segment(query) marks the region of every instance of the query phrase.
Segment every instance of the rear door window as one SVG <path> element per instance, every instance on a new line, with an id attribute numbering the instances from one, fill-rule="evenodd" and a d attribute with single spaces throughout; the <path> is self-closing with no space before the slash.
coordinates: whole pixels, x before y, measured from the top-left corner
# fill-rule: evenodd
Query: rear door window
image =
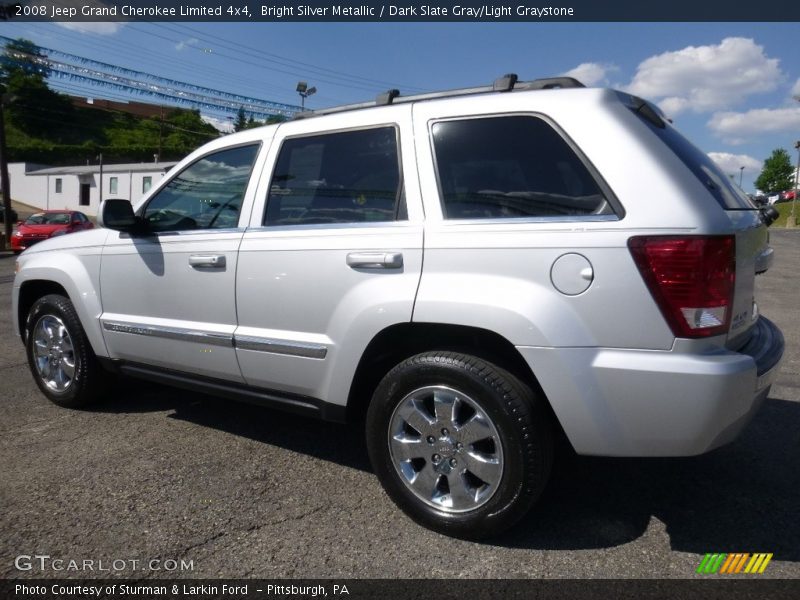
<path id="1" fill-rule="evenodd" d="M 483 219 L 549 217 L 567 217 L 616 214 L 606 194 L 583 162 L 562 136 L 545 120 L 532 116 L 498 116 L 492 117 L 442 121 L 433 124 L 432 132 L 443 211 L 445 219 Z"/>
<path id="2" fill-rule="evenodd" d="M 362 130 L 344 131 L 286 139 L 281 148 L 271 182 L 264 222 L 265 226 L 384 222 L 405 218 L 396 129 L 393 125 Z"/>

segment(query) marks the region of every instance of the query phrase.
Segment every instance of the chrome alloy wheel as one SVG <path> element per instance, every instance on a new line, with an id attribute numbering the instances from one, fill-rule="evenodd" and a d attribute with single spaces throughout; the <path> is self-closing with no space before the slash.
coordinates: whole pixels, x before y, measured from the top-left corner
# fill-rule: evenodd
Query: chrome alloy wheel
<path id="1" fill-rule="evenodd" d="M 503 452 L 499 434 L 494 424 L 477 402 L 468 396 L 454 389 L 442 386 L 429 386 L 415 390 L 402 399 L 392 414 L 389 430 L 389 450 L 392 462 L 401 479 L 413 494 L 427 504 L 445 512 L 458 513 L 473 510 L 485 504 L 497 490 L 503 474 Z"/>
<path id="2" fill-rule="evenodd" d="M 38 374 L 42 381 L 49 389 L 60 393 L 66 391 L 72 383 L 75 375 L 75 353 L 71 337 L 63 321 L 58 316 L 45 314 L 36 323 L 33 330 L 33 352 L 35 364 Z"/>

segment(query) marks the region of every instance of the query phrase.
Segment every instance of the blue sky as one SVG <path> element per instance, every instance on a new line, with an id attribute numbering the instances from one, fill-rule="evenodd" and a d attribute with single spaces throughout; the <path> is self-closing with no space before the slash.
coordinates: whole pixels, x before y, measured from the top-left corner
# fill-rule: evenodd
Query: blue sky
<path id="1" fill-rule="evenodd" d="M 797 160 L 793 144 L 800 139 L 800 103 L 791 96 L 800 94 L 800 23 L 354 23 L 69 23 L 2 23 L 0 35 L 28 38 L 41 46 L 169 78 L 278 102 L 299 104 L 294 85 L 304 79 L 319 90 L 307 103 L 314 108 L 369 99 L 392 86 L 406 93 L 487 84 L 502 73 L 517 72 L 522 80 L 571 73 L 589 85 L 608 85 L 629 90 L 659 103 L 684 133 L 738 179 L 740 166 L 744 166 L 743 187 L 749 192 L 764 160 L 774 148 L 783 147 Z M 96 97 L 120 97 L 120 93 L 73 89 L 68 91 Z"/>

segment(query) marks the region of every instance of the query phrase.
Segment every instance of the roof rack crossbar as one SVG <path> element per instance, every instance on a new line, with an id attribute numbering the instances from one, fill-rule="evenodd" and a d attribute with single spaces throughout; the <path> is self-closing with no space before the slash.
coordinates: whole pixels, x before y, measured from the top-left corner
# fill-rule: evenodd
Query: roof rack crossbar
<path id="1" fill-rule="evenodd" d="M 351 104 L 312 111 L 305 111 L 295 115 L 293 119 L 301 119 L 372 107 L 444 98 L 496 92 L 506 92 L 520 90 L 545 90 L 563 88 L 582 88 L 586 86 L 573 77 L 559 77 L 539 79 L 525 82 L 518 82 L 516 74 L 507 74 L 494 81 L 492 85 L 468 88 L 463 88 L 405 96 L 400 95 L 399 90 L 393 89 L 378 95 L 374 101 Z"/>

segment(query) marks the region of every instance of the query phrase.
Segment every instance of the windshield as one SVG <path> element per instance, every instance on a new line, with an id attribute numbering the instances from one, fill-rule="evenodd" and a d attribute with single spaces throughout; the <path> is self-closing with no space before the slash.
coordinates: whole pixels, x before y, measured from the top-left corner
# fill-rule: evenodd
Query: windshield
<path id="1" fill-rule="evenodd" d="M 68 224 L 70 223 L 70 213 L 65 212 L 63 213 L 38 213 L 30 216 L 25 222 L 26 225 L 45 225 Z"/>

